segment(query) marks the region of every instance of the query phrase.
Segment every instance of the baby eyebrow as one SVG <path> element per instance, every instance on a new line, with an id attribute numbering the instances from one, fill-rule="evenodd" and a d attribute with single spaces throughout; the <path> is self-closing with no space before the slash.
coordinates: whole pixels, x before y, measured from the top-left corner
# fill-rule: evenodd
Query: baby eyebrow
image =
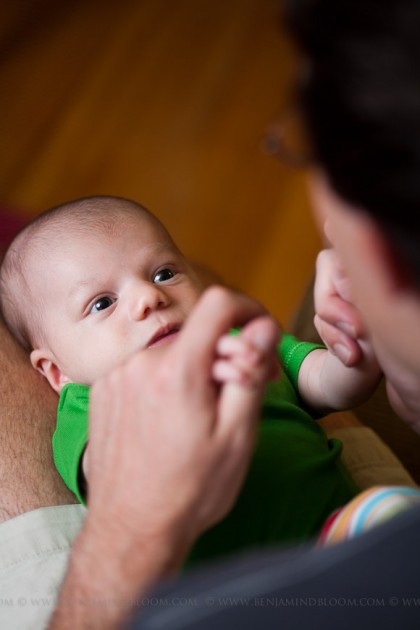
<path id="1" fill-rule="evenodd" d="M 69 288 L 69 292 L 68 293 L 69 297 L 73 297 L 80 293 L 84 293 L 88 290 L 94 289 L 93 287 L 97 286 L 98 280 L 97 278 L 86 278 L 88 279 L 83 279 L 77 282 Z"/>

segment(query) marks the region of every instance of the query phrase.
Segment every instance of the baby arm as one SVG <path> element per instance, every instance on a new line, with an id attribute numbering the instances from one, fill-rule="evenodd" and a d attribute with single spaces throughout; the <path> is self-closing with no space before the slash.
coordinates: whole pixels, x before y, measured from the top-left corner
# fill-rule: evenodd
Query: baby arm
<path id="1" fill-rule="evenodd" d="M 375 389 L 379 381 L 381 373 L 371 344 L 365 333 L 359 312 L 352 302 L 348 278 L 345 274 L 335 250 L 329 249 L 320 253 L 317 262 L 317 272 L 314 291 L 316 316 L 314 322 L 317 329 L 328 350 L 315 350 L 306 357 L 300 369 L 298 383 L 300 394 L 305 403 L 312 407 L 322 411 L 343 409 L 354 407 L 368 399 Z"/>

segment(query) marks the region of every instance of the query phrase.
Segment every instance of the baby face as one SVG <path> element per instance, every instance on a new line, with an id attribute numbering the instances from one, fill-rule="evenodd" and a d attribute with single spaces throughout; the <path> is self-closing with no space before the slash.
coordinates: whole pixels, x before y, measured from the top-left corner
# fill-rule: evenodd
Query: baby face
<path id="1" fill-rule="evenodd" d="M 30 354 L 33 365 L 45 375 L 54 389 L 59 392 L 66 382 L 76 382 L 90 385 L 114 366 L 138 350 L 147 350 L 170 343 L 177 336 L 201 291 L 200 281 L 160 224 L 146 214 L 124 216 L 113 229 L 87 229 L 65 234 L 35 266 L 31 274 L 31 285 L 40 303 L 44 341 Z"/>

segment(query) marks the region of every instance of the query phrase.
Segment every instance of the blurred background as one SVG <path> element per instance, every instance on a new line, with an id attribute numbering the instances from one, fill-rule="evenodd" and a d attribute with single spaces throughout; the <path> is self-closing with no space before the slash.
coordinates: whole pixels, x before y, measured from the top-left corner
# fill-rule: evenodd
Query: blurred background
<path id="1" fill-rule="evenodd" d="M 215 271 L 225 281 L 261 300 L 286 326 L 312 274 L 319 241 L 308 208 L 304 176 L 262 152 L 261 141 L 270 122 L 287 103 L 295 61 L 291 47 L 281 27 L 281 12 L 278 0 L 4 0 L 0 9 L 0 204 L 13 214 L 28 217 L 63 201 L 92 194 L 108 194 L 129 197 L 147 206 L 164 222 L 185 254 Z"/>
<path id="2" fill-rule="evenodd" d="M 281 0 L 3 0 L 0 4 L 0 248 L 17 224 L 56 204 L 86 195 L 107 194 L 129 197 L 149 207 L 164 222 L 185 254 L 215 272 L 222 280 L 261 300 L 287 328 L 313 273 L 316 254 L 321 246 L 309 209 L 304 172 L 293 169 L 262 152 L 262 140 L 270 123 L 288 108 L 296 58 L 281 24 Z M 379 433 L 420 482 L 418 456 L 419 440 L 406 425 L 374 401 L 357 412 L 360 419 Z M 295 329 L 302 338 L 311 338 L 309 293 Z"/>

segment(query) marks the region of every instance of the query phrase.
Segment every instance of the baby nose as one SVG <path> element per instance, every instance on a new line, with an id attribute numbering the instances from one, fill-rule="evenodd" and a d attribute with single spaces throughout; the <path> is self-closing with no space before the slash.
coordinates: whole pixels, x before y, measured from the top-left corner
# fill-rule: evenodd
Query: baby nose
<path id="1" fill-rule="evenodd" d="M 166 307 L 169 303 L 169 299 L 165 292 L 156 285 L 147 283 L 147 285 L 143 285 L 139 290 L 132 304 L 132 313 L 133 319 L 138 320 L 144 319 L 152 312 Z"/>

